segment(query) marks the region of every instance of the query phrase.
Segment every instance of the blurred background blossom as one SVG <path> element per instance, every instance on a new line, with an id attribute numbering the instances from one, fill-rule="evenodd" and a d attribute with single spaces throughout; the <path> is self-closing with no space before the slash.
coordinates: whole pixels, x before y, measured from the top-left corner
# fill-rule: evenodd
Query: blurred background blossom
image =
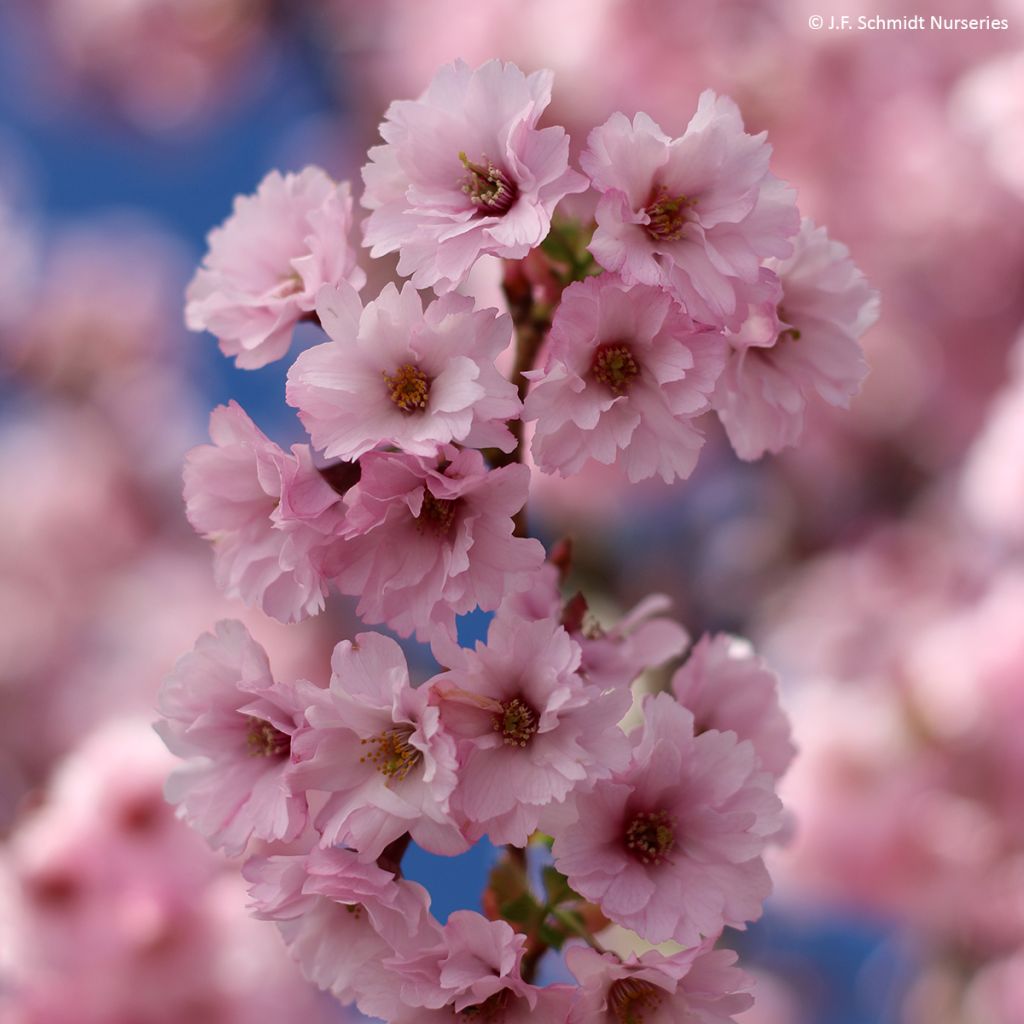
<path id="1" fill-rule="evenodd" d="M 1024 323 L 1024 7 L 1019 0 L 932 0 L 924 13 L 903 0 L 726 0 L 485 0 L 9 0 L 0 11 L 0 789 L 0 1008 L 19 1024 L 341 1019 L 345 1013 L 304 986 L 270 926 L 247 917 L 237 867 L 209 853 L 159 799 L 168 760 L 149 729 L 158 682 L 199 633 L 224 616 L 242 618 L 285 678 L 323 679 L 332 643 L 352 630 L 351 604 L 336 598 L 324 616 L 287 629 L 224 598 L 214 588 L 209 553 L 184 522 L 179 468 L 186 448 L 205 439 L 208 409 L 236 396 L 279 444 L 301 436 L 283 401 L 283 369 L 241 374 L 182 323 L 182 293 L 210 228 L 271 169 L 298 170 L 311 160 L 354 182 L 388 101 L 418 95 L 439 64 L 460 56 L 472 65 L 494 56 L 557 73 L 549 122 L 567 126 L 576 158 L 590 129 L 616 110 L 647 110 L 670 133 L 681 131 L 705 86 L 735 97 L 751 131 L 768 130 L 776 173 L 798 186 L 801 209 L 843 242 L 882 296 L 882 318 L 865 340 L 873 372 L 851 413 L 817 412 L 798 450 L 752 464 L 738 463 L 713 423 L 700 469 L 685 484 L 625 486 L 601 466 L 569 481 L 539 477 L 534 514 L 545 541 L 574 537 L 577 579 L 610 618 L 653 590 L 670 594 L 691 632 L 722 628 L 749 635 L 783 677 L 800 753 L 785 785 L 794 835 L 774 856 L 778 889 L 765 920 L 733 940 L 759 977 L 759 1000 L 743 1024 L 1016 1024 L 1024 1018 L 1024 347 Z M 830 33 L 807 28 L 809 15 L 1006 17 L 1008 31 Z M 479 848 L 455 864 L 410 862 L 410 872 L 432 886 L 440 915 L 475 898 L 489 855 Z M 501 302 L 496 268 L 479 267 L 470 289 L 485 305 Z M 366 266 L 374 291 L 389 268 Z"/>

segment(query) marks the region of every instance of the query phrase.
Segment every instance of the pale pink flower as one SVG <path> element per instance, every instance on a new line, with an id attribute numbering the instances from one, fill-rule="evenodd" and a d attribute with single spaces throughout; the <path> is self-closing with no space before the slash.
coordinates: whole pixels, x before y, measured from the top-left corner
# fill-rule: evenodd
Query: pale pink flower
<path id="1" fill-rule="evenodd" d="M 693 736 L 693 715 L 665 693 L 644 700 L 644 726 L 633 734 L 633 757 L 628 769 L 575 796 L 576 820 L 559 831 L 553 846 L 555 862 L 576 892 L 596 903 L 611 920 L 655 943 L 672 940 L 688 946 L 718 934 L 725 925 L 737 927 L 758 917 L 772 885 L 761 857 L 766 841 L 779 827 L 781 805 L 773 792 L 771 775 L 759 771 L 753 746 L 727 732 L 709 731 Z"/>
<path id="2" fill-rule="evenodd" d="M 357 612 L 367 624 L 384 622 L 404 637 L 415 631 L 421 640 L 441 632 L 454 636 L 455 616 L 475 609 L 495 610 L 507 593 L 528 588 L 545 555 L 537 540 L 513 537 L 512 516 L 526 503 L 530 470 L 518 464 L 489 471 L 479 451 L 446 446 L 435 459 L 409 455 L 371 452 L 361 458 L 362 479 L 352 493 L 344 531 L 348 541 L 336 581 L 343 593 L 361 596 Z"/>
<path id="3" fill-rule="evenodd" d="M 357 850 L 362 860 L 376 860 L 387 845 L 408 831 L 419 845 L 433 853 L 455 856 L 468 846 L 448 812 L 449 797 L 456 786 L 456 749 L 454 739 L 442 730 L 438 708 L 428 705 L 428 690 L 411 686 L 404 653 L 394 640 L 376 633 L 360 633 L 354 641 L 343 641 L 334 649 L 330 689 L 314 693 L 305 714 L 308 725 L 295 738 L 292 750 L 294 766 L 291 778 L 294 789 L 318 790 L 330 794 L 315 818 L 323 846 L 343 843 Z"/>
<path id="4" fill-rule="evenodd" d="M 235 401 L 214 410 L 209 423 L 213 445 L 198 446 L 188 453 L 183 476 L 187 516 L 195 529 L 213 541 L 216 581 L 229 597 L 238 597 L 283 622 L 293 622 L 322 610 L 328 586 L 323 567 L 329 550 L 336 567 L 342 542 L 334 533 L 342 519 L 342 499 L 314 466 L 308 445 L 294 445 L 289 455 L 263 434 Z"/>
<path id="5" fill-rule="evenodd" d="M 601 954 L 590 948 L 573 946 L 565 954 L 566 963 L 580 984 L 580 993 L 569 1019 L 569 1024 L 616 1024 L 638 1022 L 645 1024 L 676 1024 L 681 1021 L 692 1021 L 697 1024 L 731 1024 L 735 1015 L 749 1008 L 754 1001 L 746 990 L 750 987 L 750 979 L 734 965 L 738 956 L 731 950 L 714 950 L 708 942 L 668 956 L 654 950 L 623 960 L 613 953 Z"/>
<path id="6" fill-rule="evenodd" d="M 479 256 L 487 254 L 510 259 L 522 258 L 548 235 L 553 208 L 565 195 L 586 190 L 586 179 L 568 167 L 569 139 L 562 127 L 537 128 L 537 122 L 550 101 L 553 73 L 544 70 L 527 76 L 514 65 L 492 60 L 472 71 L 462 60 L 441 68 L 419 100 L 392 102 L 379 129 L 386 144 L 372 148 L 362 172 L 366 188 L 361 204 L 372 211 L 366 221 L 364 239 L 374 257 L 399 251 L 398 273 L 411 276 L 415 287 L 449 291 L 463 280 Z"/>
<path id="7" fill-rule="evenodd" d="M 429 912 L 429 895 L 420 884 L 402 879 L 345 849 L 315 849 L 307 855 L 255 858 L 247 862 L 242 873 L 251 884 L 252 907 L 258 918 L 276 921 L 285 942 L 307 979 L 345 1003 L 355 1002 L 364 1013 L 391 1018 L 395 1000 L 387 994 L 392 972 L 383 962 L 393 956 L 407 958 L 440 941 L 440 928 Z"/>
<path id="8" fill-rule="evenodd" d="M 762 325 L 777 316 L 779 333 L 757 330 L 758 338 L 752 342 L 749 322 L 732 340 L 732 351 L 712 401 L 738 456 L 749 460 L 797 443 L 802 435 L 806 405 L 816 396 L 833 406 L 847 408 L 869 372 L 858 340 L 878 316 L 878 296 L 853 263 L 846 247 L 829 239 L 824 228 L 816 228 L 811 220 L 803 220 L 792 257 L 782 261 L 772 260 L 767 264 L 781 279 L 781 296 L 774 314 L 762 307 L 751 314 Z"/>
<path id="9" fill-rule="evenodd" d="M 665 482 L 690 476 L 705 438 L 693 422 L 707 408 L 726 357 L 726 345 L 720 333 L 695 323 L 662 289 L 642 285 L 631 287 L 613 275 L 605 274 L 571 285 L 564 293 L 551 330 L 547 362 L 543 370 L 529 371 L 534 383 L 526 401 L 523 419 L 537 421 L 531 455 L 541 470 L 572 476 L 590 459 L 609 465 L 621 456 L 631 483 L 659 474 Z"/>
<path id="10" fill-rule="evenodd" d="M 790 239 L 800 227 L 794 191 L 768 172 L 770 149 L 763 133 L 753 137 L 744 131 L 741 114 L 734 102 L 709 90 L 702 93 L 695 113 L 682 137 L 671 139 L 648 115 L 639 112 L 632 121 L 619 112 L 590 133 L 581 164 L 601 196 L 596 212 L 597 228 L 589 249 L 600 264 L 632 283 L 659 285 L 670 290 L 694 318 L 739 329 L 751 294 L 759 290 L 761 261 L 769 257 L 786 257 L 793 251 Z"/>
<path id="11" fill-rule="evenodd" d="M 322 289 L 317 302 L 318 317 L 331 340 L 301 353 L 289 371 L 287 395 L 316 446 L 330 458 L 353 459 L 384 443 L 417 455 L 432 456 L 440 445 L 454 441 L 482 447 L 493 445 L 510 452 L 516 442 L 503 421 L 517 417 L 522 409 L 515 386 L 495 369 L 495 360 L 513 339 L 511 319 L 492 310 L 475 311 L 471 298 L 450 293 L 424 307 L 418 291 L 407 282 L 401 291 L 389 283 L 375 300 L 362 307 L 355 290 L 345 283 Z"/>
<path id="12" fill-rule="evenodd" d="M 513 1024 L 531 1024 L 535 1021 L 556 1023 L 566 1021 L 574 989 L 564 985 L 537 988 L 522 980 L 520 969 L 525 946 L 525 935 L 515 932 L 506 921 L 491 921 L 472 911 L 455 911 L 448 917 L 439 946 L 404 964 L 396 963 L 398 973 L 407 979 L 402 990 L 407 1005 L 399 1009 L 389 1018 L 393 1024 L 431 1024 L 435 1022 L 476 1019 Z"/>
<path id="13" fill-rule="evenodd" d="M 292 739 L 314 687 L 310 684 L 286 684 L 275 682 L 265 653 L 239 621 L 224 621 L 198 639 L 193 651 L 183 656 L 163 684 L 157 702 L 162 719 L 154 727 L 172 752 L 189 761 L 168 778 L 166 798 L 180 807 L 178 813 L 214 845 L 235 856 L 243 851 L 251 837 L 289 841 L 297 837 L 306 824 L 307 806 L 304 794 L 291 794 L 286 778 Z"/>
<path id="14" fill-rule="evenodd" d="M 450 665 L 450 671 L 434 678 L 432 685 L 446 727 L 460 739 L 460 781 L 453 798 L 454 808 L 468 820 L 471 839 L 487 835 L 493 843 L 524 846 L 550 804 L 563 802 L 575 787 L 588 786 L 626 763 L 629 743 L 617 724 L 631 706 L 628 689 L 603 690 L 586 684 L 577 673 L 581 649 L 555 620 L 526 621 L 507 614 L 492 620 L 486 645 L 478 643 L 474 651 L 447 645 L 436 653 Z"/>
<path id="15" fill-rule="evenodd" d="M 314 310 L 317 293 L 322 285 L 344 282 L 361 289 L 366 274 L 357 266 L 355 250 L 348 239 L 352 218 L 352 201 L 349 183 L 336 184 L 320 168 L 310 166 L 297 174 L 271 171 L 262 181 L 254 195 L 236 197 L 232 216 L 208 235 L 209 250 L 186 291 L 186 326 L 195 331 L 207 330 L 216 336 L 225 355 L 235 357 L 237 366 L 251 370 L 283 357 L 290 347 L 294 325 Z"/>
<path id="16" fill-rule="evenodd" d="M 720 633 L 703 636 L 672 679 L 672 690 L 678 701 L 693 714 L 697 733 L 710 729 L 735 732 L 739 738 L 752 743 L 764 769 L 777 777 L 784 774 L 796 753 L 787 716 L 780 706 L 778 677 L 743 639 Z"/>
<path id="17" fill-rule="evenodd" d="M 628 686 L 645 670 L 656 667 L 683 653 L 689 641 L 688 633 L 681 625 L 666 616 L 672 602 L 664 595 L 650 595 L 610 626 L 602 626 L 590 609 L 582 592 L 564 602 L 559 585 L 559 570 L 547 561 L 539 571 L 530 589 L 507 597 L 496 615 L 500 618 L 509 615 L 531 621 L 549 619 L 562 625 L 581 650 L 579 673 L 587 683 L 603 690 L 619 686 Z"/>

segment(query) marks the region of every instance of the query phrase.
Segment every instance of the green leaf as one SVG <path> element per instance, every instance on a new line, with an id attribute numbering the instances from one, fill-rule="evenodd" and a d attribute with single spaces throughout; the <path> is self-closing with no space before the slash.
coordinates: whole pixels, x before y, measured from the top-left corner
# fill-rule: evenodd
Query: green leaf
<path id="1" fill-rule="evenodd" d="M 539 939 L 548 946 L 556 950 L 561 950 L 566 940 L 567 936 L 559 930 L 545 923 L 540 926 L 537 933 Z"/>
<path id="2" fill-rule="evenodd" d="M 528 927 L 535 922 L 539 915 L 541 910 L 536 901 L 529 892 L 525 892 L 516 898 L 500 905 L 501 916 L 507 921 L 523 925 Z"/>
<path id="3" fill-rule="evenodd" d="M 549 865 L 543 868 L 542 877 L 545 894 L 550 907 L 554 907 L 565 901 L 578 898 L 570 886 L 566 877 L 554 867 Z"/>

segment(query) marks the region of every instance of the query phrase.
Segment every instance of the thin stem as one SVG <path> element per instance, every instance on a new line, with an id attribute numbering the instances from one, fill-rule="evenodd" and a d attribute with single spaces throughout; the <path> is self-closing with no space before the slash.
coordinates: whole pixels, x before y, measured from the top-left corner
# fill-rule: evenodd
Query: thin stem
<path id="1" fill-rule="evenodd" d="M 576 935 L 584 939 L 590 947 L 601 953 L 607 952 L 605 949 L 584 925 L 574 919 L 572 915 L 556 907 L 551 909 L 551 915 L 565 927 Z"/>

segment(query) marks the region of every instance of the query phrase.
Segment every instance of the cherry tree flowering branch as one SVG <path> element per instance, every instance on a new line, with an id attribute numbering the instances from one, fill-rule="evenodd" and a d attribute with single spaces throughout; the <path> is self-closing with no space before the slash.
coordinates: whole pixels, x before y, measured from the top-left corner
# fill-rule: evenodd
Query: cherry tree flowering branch
<path id="1" fill-rule="evenodd" d="M 794 754 L 774 674 L 742 640 L 722 635 L 700 638 L 665 692 L 640 696 L 632 683 L 691 648 L 662 595 L 651 595 L 617 622 L 597 623 L 583 593 L 562 593 L 572 549 L 564 542 L 548 553 L 527 531 L 525 510 L 534 472 L 572 477 L 591 461 L 620 466 L 627 481 L 686 479 L 700 459 L 703 414 L 716 412 L 742 459 L 799 442 L 807 403 L 847 404 L 866 373 L 858 338 L 876 316 L 876 297 L 842 246 L 797 213 L 794 190 L 770 174 L 767 139 L 747 134 L 735 103 L 706 91 L 683 134 L 673 139 L 648 117 L 615 114 L 589 134 L 580 173 L 570 166 L 568 133 L 541 123 L 554 76 L 492 61 L 474 70 L 460 61 L 442 68 L 420 98 L 392 103 L 363 170 L 363 242 L 373 258 L 397 251 L 401 278 L 369 298 L 354 254 L 351 189 L 312 167 L 297 175 L 270 174 L 216 231 L 186 296 L 189 325 L 210 331 L 243 369 L 286 356 L 298 321 L 318 321 L 326 339 L 293 359 L 285 392 L 310 438 L 284 452 L 233 402 L 212 412 L 209 443 L 188 453 L 184 474 L 187 517 L 213 544 L 215 574 L 224 591 L 286 623 L 320 613 L 332 592 L 356 598 L 360 621 L 429 644 L 441 671 L 414 681 L 403 649 L 391 636 L 368 628 L 334 647 L 329 685 L 280 679 L 243 624 L 222 622 L 181 659 L 161 690 L 159 734 L 185 764 L 168 780 L 168 798 L 209 842 L 235 856 L 266 843 L 244 866 L 256 915 L 275 922 L 310 982 L 392 1024 L 443 1020 L 588 1022 L 694 1018 L 724 1024 L 752 1003 L 732 952 L 713 948 L 724 930 L 757 919 L 771 886 L 763 855 L 783 824 L 776 786 Z M 504 849 L 475 910 L 435 920 L 426 888 L 401 876 L 409 845 L 453 857 L 485 838 Z M 482 255 L 503 259 L 506 310 L 483 308 L 456 290 Z M 600 936 L 610 922 L 634 934 L 636 944 L 677 943 L 680 952 L 611 953 Z M 477 608 L 493 614 L 484 643 L 458 645 L 457 618 Z M 595 224 L 586 227 L 555 211 L 566 196 L 587 191 L 596 202 Z M 544 960 L 558 954 L 576 983 L 537 985 Z M 511 380 L 495 364 L 515 343 Z M 534 423 L 528 461 L 523 423 Z"/>

